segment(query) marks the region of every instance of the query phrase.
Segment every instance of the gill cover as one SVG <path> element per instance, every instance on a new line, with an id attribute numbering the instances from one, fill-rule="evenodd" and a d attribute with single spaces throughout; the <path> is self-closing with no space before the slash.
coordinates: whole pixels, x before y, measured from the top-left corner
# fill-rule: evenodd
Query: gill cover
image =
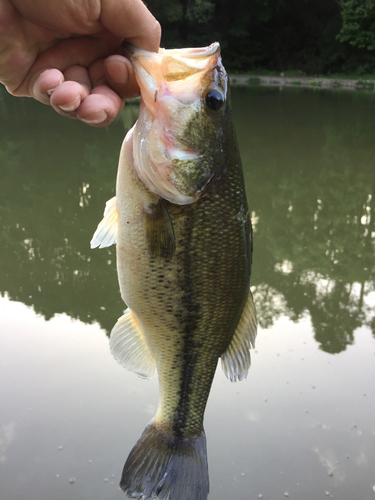
<path id="1" fill-rule="evenodd" d="M 142 98 L 139 117 L 134 130 L 133 139 L 134 163 L 138 176 L 150 190 L 170 202 L 183 205 L 191 203 L 197 200 L 217 169 L 217 155 L 222 149 L 220 145 L 222 138 L 220 134 L 221 121 L 225 114 L 227 98 L 227 76 L 221 61 L 219 43 L 214 43 L 204 48 L 167 50 L 159 48 L 159 53 L 142 50 L 128 44 L 124 44 L 124 53 L 133 63 Z"/>

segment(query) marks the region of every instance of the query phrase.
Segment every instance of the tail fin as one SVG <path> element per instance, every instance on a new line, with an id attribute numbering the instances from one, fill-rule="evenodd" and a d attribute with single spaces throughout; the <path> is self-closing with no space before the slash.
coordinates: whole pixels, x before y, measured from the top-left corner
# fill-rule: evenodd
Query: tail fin
<path id="1" fill-rule="evenodd" d="M 145 500 L 157 497 L 161 500 L 206 500 L 209 492 L 209 485 L 205 434 L 203 428 L 200 435 L 189 439 L 181 438 L 166 434 L 157 428 L 152 421 L 145 429 L 142 435 L 130 453 L 123 470 L 120 486 L 129 497 Z"/>

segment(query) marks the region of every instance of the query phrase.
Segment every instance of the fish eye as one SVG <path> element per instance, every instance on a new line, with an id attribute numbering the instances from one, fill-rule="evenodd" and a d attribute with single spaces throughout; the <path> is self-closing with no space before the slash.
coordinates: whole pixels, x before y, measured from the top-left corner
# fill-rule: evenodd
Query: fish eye
<path id="1" fill-rule="evenodd" d="M 208 108 L 212 111 L 216 112 L 221 110 L 224 104 L 224 98 L 222 94 L 216 90 L 211 90 L 206 94 L 205 99 L 205 101 Z"/>

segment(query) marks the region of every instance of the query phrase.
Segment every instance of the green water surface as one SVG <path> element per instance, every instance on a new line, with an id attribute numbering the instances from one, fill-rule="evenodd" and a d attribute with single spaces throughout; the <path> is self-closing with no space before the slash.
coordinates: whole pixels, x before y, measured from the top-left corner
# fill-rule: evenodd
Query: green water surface
<path id="1" fill-rule="evenodd" d="M 304 89 L 234 88 L 231 96 L 254 230 L 253 288 L 259 323 L 257 346 L 247 381 L 232 385 L 218 368 L 205 418 L 211 487 L 209 497 L 216 500 L 275 499 L 288 497 L 303 500 L 334 498 L 342 500 L 370 500 L 375 498 L 375 94 Z M 137 117 L 137 108 L 129 104 L 116 122 L 107 129 L 97 129 L 57 116 L 50 108 L 26 99 L 12 98 L 0 87 L 0 417 L 0 500 L 126 499 L 117 486 L 125 458 L 157 408 L 157 381 L 145 382 L 118 366 L 108 352 L 107 335 L 124 309 L 118 290 L 114 247 L 93 251 L 88 244 L 102 215 L 105 202 L 114 195 L 118 153 L 125 134 Z"/>

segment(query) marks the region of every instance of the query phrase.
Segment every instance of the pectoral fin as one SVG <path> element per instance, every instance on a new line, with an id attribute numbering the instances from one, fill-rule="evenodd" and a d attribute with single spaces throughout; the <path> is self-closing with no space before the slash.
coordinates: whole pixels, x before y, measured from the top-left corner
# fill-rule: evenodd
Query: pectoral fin
<path id="1" fill-rule="evenodd" d="M 117 362 L 128 370 L 134 372 L 142 378 L 151 378 L 155 370 L 155 360 L 147 344 L 141 328 L 133 312 L 128 308 L 125 313 L 117 322 L 111 332 L 109 344 L 111 353 Z"/>
<path id="2" fill-rule="evenodd" d="M 232 339 L 228 347 L 221 356 L 221 360 L 222 368 L 227 378 L 232 382 L 246 378 L 251 362 L 249 348 L 254 347 L 257 329 L 256 311 L 251 291 L 249 290 L 248 296 L 240 319 Z"/>
<path id="3" fill-rule="evenodd" d="M 114 197 L 108 201 L 107 201 L 104 213 L 104 216 L 102 220 L 99 224 L 96 230 L 90 243 L 91 248 L 95 248 L 97 247 L 102 248 L 110 246 L 116 242 L 118 223 L 118 213 L 116 201 L 116 197 Z"/>
<path id="4" fill-rule="evenodd" d="M 159 257 L 167 259 L 172 258 L 176 248 L 176 243 L 173 225 L 173 222 L 170 215 L 165 201 L 162 200 L 150 209 L 144 211 L 144 226 L 146 234 L 149 255 L 153 258 Z"/>

